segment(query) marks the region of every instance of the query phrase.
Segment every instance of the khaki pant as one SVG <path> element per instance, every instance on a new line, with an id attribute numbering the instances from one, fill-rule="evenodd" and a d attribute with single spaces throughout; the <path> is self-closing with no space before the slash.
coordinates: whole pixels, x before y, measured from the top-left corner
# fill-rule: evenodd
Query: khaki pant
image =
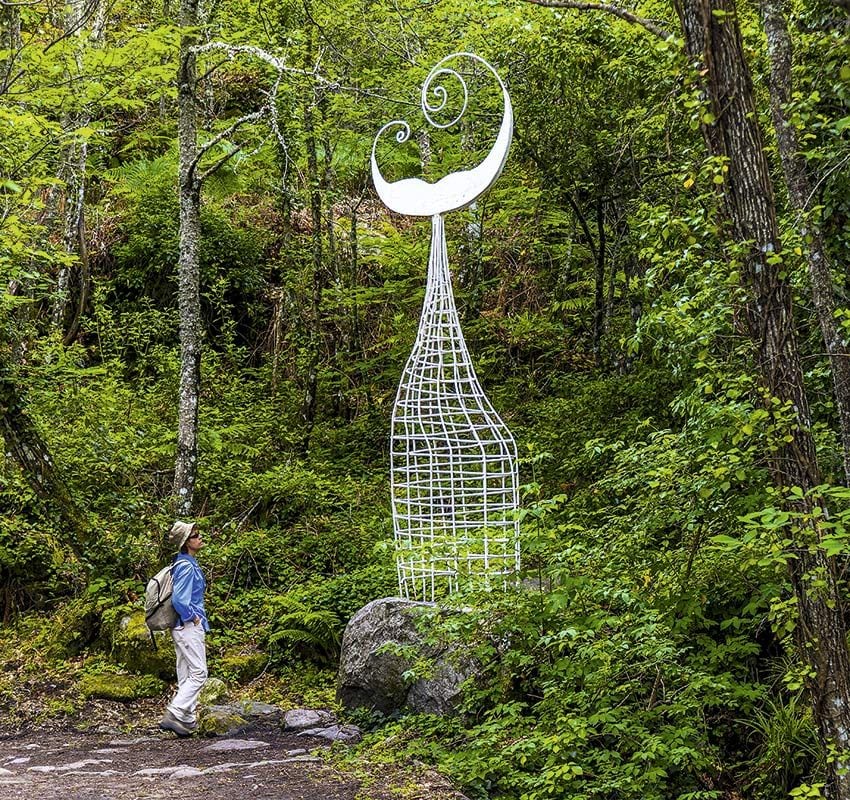
<path id="1" fill-rule="evenodd" d="M 172 629 L 172 637 L 175 645 L 178 685 L 177 692 L 168 707 L 169 711 L 181 722 L 191 724 L 195 722 L 195 714 L 199 695 L 207 679 L 208 674 L 206 658 L 205 632 L 201 624 L 190 622 L 179 628 Z"/>

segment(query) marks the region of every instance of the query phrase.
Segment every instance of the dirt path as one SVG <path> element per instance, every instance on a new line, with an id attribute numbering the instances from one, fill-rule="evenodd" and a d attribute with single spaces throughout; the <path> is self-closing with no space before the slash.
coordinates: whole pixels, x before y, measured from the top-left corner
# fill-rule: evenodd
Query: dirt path
<path id="1" fill-rule="evenodd" d="M 157 800 L 178 797 L 226 800 L 354 800 L 362 797 L 360 781 L 345 776 L 322 762 L 321 753 L 327 742 L 282 731 L 279 725 L 259 723 L 236 737 L 179 739 L 152 726 L 149 730 L 135 730 L 131 736 L 71 731 L 32 732 L 0 739 L 0 796 L 6 800 Z"/>
<path id="2" fill-rule="evenodd" d="M 422 764 L 392 756 L 375 760 L 368 752 L 346 759 L 335 757 L 332 747 L 345 749 L 347 745 L 330 745 L 328 740 L 284 729 L 280 716 L 261 716 L 233 735 L 180 739 L 157 728 L 164 699 L 123 704 L 106 701 L 88 701 L 71 716 L 28 716 L 12 725 L 9 710 L 0 710 L 0 800 L 221 800 L 439 800 L 466 800 L 445 778 Z"/>

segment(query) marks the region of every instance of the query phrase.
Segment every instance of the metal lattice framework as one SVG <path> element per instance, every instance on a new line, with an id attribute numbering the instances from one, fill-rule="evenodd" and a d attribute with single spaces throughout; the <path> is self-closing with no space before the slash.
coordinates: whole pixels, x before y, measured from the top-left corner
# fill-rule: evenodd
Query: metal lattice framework
<path id="1" fill-rule="evenodd" d="M 465 343 L 453 295 L 442 213 L 470 204 L 498 177 L 506 158 L 512 132 L 512 113 L 508 93 L 498 75 L 480 57 L 464 53 L 447 57 L 432 70 L 422 89 L 422 106 L 426 117 L 446 103 L 446 90 L 440 85 L 431 90 L 442 100 L 436 108 L 427 104 L 427 92 L 435 76 L 451 75 L 462 83 L 465 107 L 451 125 L 466 111 L 467 86 L 459 74 L 442 66 L 448 60 L 463 55 L 485 65 L 495 75 L 503 92 L 505 111 L 498 139 L 486 160 L 474 170 L 451 175 L 432 185 L 414 178 L 388 185 L 379 174 L 373 149 L 372 166 L 376 187 L 387 206 L 407 214 L 432 216 L 432 233 L 425 299 L 416 340 L 400 381 L 392 418 L 391 443 L 391 488 L 399 588 L 403 597 L 431 602 L 476 577 L 488 585 L 505 584 L 519 571 L 517 452 L 514 438 L 486 396 L 478 380 Z M 404 141 L 410 133 L 406 123 L 395 122 L 383 127 L 378 136 L 392 124 L 405 127 L 397 141 Z"/>

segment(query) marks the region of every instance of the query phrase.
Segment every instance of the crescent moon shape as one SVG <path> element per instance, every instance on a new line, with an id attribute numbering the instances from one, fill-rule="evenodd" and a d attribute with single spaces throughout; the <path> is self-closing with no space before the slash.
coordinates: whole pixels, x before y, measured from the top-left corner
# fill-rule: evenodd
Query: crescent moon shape
<path id="1" fill-rule="evenodd" d="M 441 86 L 436 87 L 434 92 L 443 98 L 441 104 L 435 108 L 428 105 L 426 98 L 427 88 L 437 74 L 452 74 L 460 80 L 464 88 L 464 107 L 456 119 L 446 125 L 436 125 L 442 128 L 447 127 L 457 121 L 466 109 L 466 84 L 457 73 L 442 66 L 448 61 L 461 56 L 470 58 L 483 64 L 494 75 L 502 90 L 504 107 L 503 117 L 495 143 L 485 159 L 475 168 L 448 174 L 433 184 L 418 178 L 410 178 L 388 183 L 383 177 L 376 162 L 376 145 L 382 134 L 391 127 L 401 126 L 395 138 L 400 143 L 406 141 L 410 134 L 410 126 L 402 120 L 391 121 L 380 129 L 373 143 L 371 158 L 372 177 L 378 196 L 392 211 L 408 216 L 432 216 L 464 208 L 481 196 L 496 180 L 503 170 L 511 143 L 513 130 L 513 114 L 511 101 L 504 83 L 490 64 L 482 58 L 472 53 L 460 52 L 445 57 L 432 69 L 422 88 L 422 105 L 426 118 L 434 124 L 427 112 L 442 109 L 446 101 L 446 90 Z"/>

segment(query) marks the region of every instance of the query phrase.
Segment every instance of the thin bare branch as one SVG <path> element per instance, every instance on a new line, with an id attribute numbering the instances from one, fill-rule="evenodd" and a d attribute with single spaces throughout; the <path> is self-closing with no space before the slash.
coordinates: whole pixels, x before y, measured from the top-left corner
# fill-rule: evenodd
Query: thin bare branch
<path id="1" fill-rule="evenodd" d="M 605 3 L 587 2 L 580 0 L 524 0 L 526 2 L 544 7 L 571 9 L 586 11 L 600 11 L 617 17 L 627 22 L 641 26 L 663 40 L 669 39 L 672 34 L 652 21 L 639 16 L 630 11 L 619 6 Z"/>
<path id="2" fill-rule="evenodd" d="M 211 42 L 191 48 L 191 50 L 196 55 L 214 51 L 223 51 L 233 58 L 239 55 L 250 55 L 268 64 L 280 73 L 295 74 L 313 78 L 324 85 L 335 87 L 334 83 L 326 79 L 315 70 L 306 70 L 289 66 L 283 60 L 263 49 L 252 45 L 234 45 L 223 42 Z"/>
<path id="3" fill-rule="evenodd" d="M 225 64 L 231 59 L 225 58 L 218 62 L 212 66 L 202 75 L 197 79 L 197 83 L 199 84 L 208 79 Z"/>
<path id="4" fill-rule="evenodd" d="M 232 158 L 242 151 L 242 145 L 238 145 L 232 150 L 203 172 L 199 177 L 199 181 L 202 183 L 219 169 Z"/>
<path id="5" fill-rule="evenodd" d="M 224 51 L 232 59 L 240 55 L 248 55 L 253 56 L 273 67 L 280 74 L 291 74 L 310 78 L 319 84 L 331 90 L 350 93 L 365 97 L 369 97 L 402 106 L 417 106 L 418 103 L 388 97 L 378 89 L 365 89 L 358 87 L 348 86 L 328 79 L 321 74 L 318 61 L 314 69 L 306 69 L 291 67 L 286 62 L 274 55 L 258 47 L 246 45 L 233 45 L 223 42 L 211 42 L 191 48 L 191 52 L 197 55 L 213 51 Z"/>
<path id="6" fill-rule="evenodd" d="M 93 0 L 84 7 L 82 12 L 76 22 L 65 30 L 62 35 L 52 41 L 44 47 L 43 52 L 46 53 L 52 48 L 64 40 L 75 35 L 84 28 L 87 23 L 97 14 L 99 5 L 97 0 Z M 105 13 L 111 10 L 115 3 L 114 0 Z"/>
<path id="7" fill-rule="evenodd" d="M 190 171 L 195 172 L 202 157 L 218 144 L 229 137 L 241 127 L 246 124 L 260 120 L 269 111 L 265 106 L 259 110 L 243 116 L 234 121 L 234 122 L 211 139 L 199 147 L 197 154 L 190 166 Z M 207 170 L 199 177 L 202 180 L 216 170 L 214 168 Z"/>
<path id="8" fill-rule="evenodd" d="M 805 210 L 809 209 L 812 201 L 821 186 L 831 175 L 850 161 L 850 156 L 846 156 L 824 173 L 818 180 L 813 187 L 804 205 Z"/>

